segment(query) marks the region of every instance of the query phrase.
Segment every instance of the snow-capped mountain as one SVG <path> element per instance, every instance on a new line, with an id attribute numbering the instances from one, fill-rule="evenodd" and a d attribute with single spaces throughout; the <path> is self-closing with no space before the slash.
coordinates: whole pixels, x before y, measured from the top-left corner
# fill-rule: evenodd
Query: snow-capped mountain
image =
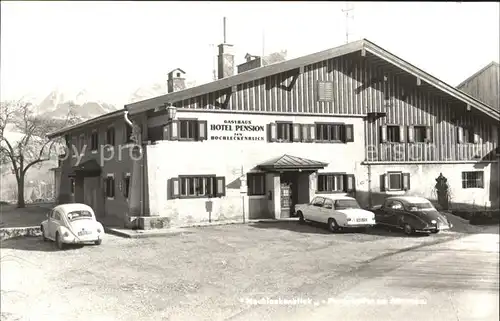
<path id="1" fill-rule="evenodd" d="M 66 118 L 71 109 L 75 115 L 83 119 L 87 119 L 99 116 L 117 109 L 114 105 L 101 101 L 92 97 L 88 91 L 84 89 L 73 93 L 56 89 L 51 92 L 43 99 L 38 104 L 34 103 L 37 107 L 37 113 L 42 114 L 47 117 L 56 118 Z"/>
<path id="2" fill-rule="evenodd" d="M 163 82 L 158 82 L 151 85 L 147 85 L 139 88 L 131 94 L 128 103 L 132 103 L 160 96 L 167 94 L 167 81 Z M 196 81 L 186 81 L 186 88 L 191 88 L 197 86 Z"/>

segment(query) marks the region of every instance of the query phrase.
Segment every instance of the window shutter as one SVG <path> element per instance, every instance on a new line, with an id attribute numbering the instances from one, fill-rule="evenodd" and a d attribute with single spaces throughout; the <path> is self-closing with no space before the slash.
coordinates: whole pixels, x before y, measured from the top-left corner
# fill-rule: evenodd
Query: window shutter
<path id="1" fill-rule="evenodd" d="M 311 142 L 314 142 L 316 139 L 315 135 L 316 131 L 316 128 L 314 124 L 309 124 L 309 138 Z"/>
<path id="2" fill-rule="evenodd" d="M 461 144 L 463 143 L 463 136 L 464 138 L 463 132 L 463 128 L 459 127 L 457 129 L 457 142 Z"/>
<path id="3" fill-rule="evenodd" d="M 216 197 L 221 197 L 225 196 L 225 187 L 226 189 L 225 182 L 225 177 L 216 177 Z"/>
<path id="4" fill-rule="evenodd" d="M 347 124 L 343 126 L 344 130 L 344 142 L 354 142 L 353 124 Z"/>
<path id="5" fill-rule="evenodd" d="M 388 188 L 388 175 L 386 174 L 382 174 L 380 177 L 380 191 L 386 191 Z"/>
<path id="6" fill-rule="evenodd" d="M 169 127 L 169 139 L 173 141 L 174 140 L 178 140 L 179 136 L 179 130 L 178 121 L 176 120 L 174 120 L 170 122 Z"/>
<path id="7" fill-rule="evenodd" d="M 415 131 L 414 130 L 414 126 L 410 125 L 409 127 L 408 125 L 408 131 L 407 136 L 409 144 L 410 143 L 414 143 L 414 135 Z"/>
<path id="8" fill-rule="evenodd" d="M 302 134 L 301 137 L 303 142 L 311 142 L 310 136 L 309 133 L 309 124 L 302 124 L 301 127 Z"/>
<path id="9" fill-rule="evenodd" d="M 410 190 L 410 173 L 403 173 L 402 176 L 402 184 L 403 190 L 407 191 Z"/>
<path id="10" fill-rule="evenodd" d="M 207 121 L 199 121 L 197 122 L 198 128 L 198 140 L 200 141 L 207 140 Z"/>
<path id="11" fill-rule="evenodd" d="M 293 128 L 293 142 L 300 142 L 301 140 L 301 125 L 299 124 L 294 123 L 292 126 Z"/>
<path id="12" fill-rule="evenodd" d="M 387 141 L 387 127 L 386 125 L 382 125 L 381 127 L 380 125 L 380 142 L 382 143 L 386 143 Z"/>
<path id="13" fill-rule="evenodd" d="M 400 143 L 406 142 L 405 141 L 405 126 L 401 125 L 400 127 L 399 125 L 400 139 Z"/>
<path id="14" fill-rule="evenodd" d="M 355 176 L 352 174 L 346 174 L 348 175 L 344 175 L 344 184 L 345 192 L 353 192 L 356 190 L 355 185 Z"/>
<path id="15" fill-rule="evenodd" d="M 180 195 L 179 180 L 178 178 L 171 178 L 170 181 L 170 194 L 171 198 L 179 198 Z"/>
<path id="16" fill-rule="evenodd" d="M 433 141 L 432 132 L 432 128 L 431 126 L 427 126 L 426 129 L 426 142 L 431 143 Z"/>
<path id="17" fill-rule="evenodd" d="M 268 125 L 268 131 L 269 141 L 272 142 L 276 142 L 277 140 L 277 127 L 276 123 L 271 123 L 269 124 Z"/>

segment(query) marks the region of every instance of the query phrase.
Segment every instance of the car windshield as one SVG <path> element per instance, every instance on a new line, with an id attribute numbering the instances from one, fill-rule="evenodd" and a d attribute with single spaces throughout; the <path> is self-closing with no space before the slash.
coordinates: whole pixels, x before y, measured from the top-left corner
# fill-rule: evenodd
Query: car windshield
<path id="1" fill-rule="evenodd" d="M 434 206 L 429 202 L 422 202 L 416 203 L 408 203 L 406 206 L 406 207 L 408 211 L 415 211 L 430 210 L 434 210 Z"/>
<path id="2" fill-rule="evenodd" d="M 335 208 L 336 210 L 349 209 L 356 209 L 360 208 L 360 207 L 357 201 L 353 199 L 343 199 L 341 200 L 336 200 L 335 203 Z"/>
<path id="3" fill-rule="evenodd" d="M 73 221 L 79 219 L 90 219 L 92 218 L 92 214 L 90 211 L 84 210 L 81 210 L 77 211 L 73 211 L 69 213 L 68 212 L 67 218 L 68 216 L 68 220 Z"/>

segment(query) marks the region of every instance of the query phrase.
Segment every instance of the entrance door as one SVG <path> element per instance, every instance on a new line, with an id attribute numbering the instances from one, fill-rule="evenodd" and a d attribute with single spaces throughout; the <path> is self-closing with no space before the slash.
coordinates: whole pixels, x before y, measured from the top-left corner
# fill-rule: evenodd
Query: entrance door
<path id="1" fill-rule="evenodd" d="M 291 187 L 289 183 L 281 183 L 281 200 L 280 198 L 281 206 L 281 213 L 280 218 L 287 218 L 291 216 L 292 204 L 292 194 Z"/>
<path id="2" fill-rule="evenodd" d="M 281 217 L 286 218 L 294 216 L 294 208 L 298 201 L 298 178 L 299 172 L 285 172 L 280 175 L 281 187 Z"/>

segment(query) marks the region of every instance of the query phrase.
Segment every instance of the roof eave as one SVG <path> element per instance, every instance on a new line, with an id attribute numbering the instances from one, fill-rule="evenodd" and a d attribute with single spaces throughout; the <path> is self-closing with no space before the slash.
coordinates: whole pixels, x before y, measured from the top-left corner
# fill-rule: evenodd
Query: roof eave
<path id="1" fill-rule="evenodd" d="M 487 105 L 468 95 L 456 88 L 447 84 L 415 67 L 394 55 L 388 52 L 367 40 L 365 40 L 365 50 L 383 59 L 400 68 L 406 72 L 420 78 L 424 81 L 450 95 L 479 110 L 488 115 L 496 120 L 500 120 L 500 112 L 495 110 Z"/>
<path id="2" fill-rule="evenodd" d="M 124 109 L 120 109 L 120 110 L 115 111 L 93 118 L 88 120 L 81 123 L 66 127 L 61 129 L 47 134 L 46 137 L 49 139 L 51 139 L 59 137 L 71 131 L 77 130 L 77 129 L 103 121 L 111 119 L 116 118 L 124 114 L 125 110 Z"/>

